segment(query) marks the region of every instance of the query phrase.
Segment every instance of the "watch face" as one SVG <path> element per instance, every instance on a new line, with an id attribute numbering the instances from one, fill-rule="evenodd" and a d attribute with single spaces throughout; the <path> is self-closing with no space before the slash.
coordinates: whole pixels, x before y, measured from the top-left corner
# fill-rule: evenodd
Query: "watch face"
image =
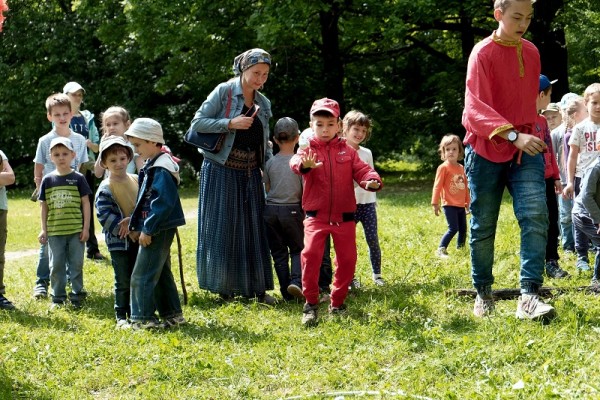
<path id="1" fill-rule="evenodd" d="M 517 133 L 514 131 L 510 131 L 508 135 L 508 139 L 510 142 L 514 142 L 517 138 Z"/>

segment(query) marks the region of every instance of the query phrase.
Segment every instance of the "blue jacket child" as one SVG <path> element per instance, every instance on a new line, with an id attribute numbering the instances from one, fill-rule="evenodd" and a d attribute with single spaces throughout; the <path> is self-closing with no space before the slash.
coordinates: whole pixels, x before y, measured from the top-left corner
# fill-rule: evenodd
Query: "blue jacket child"
<path id="1" fill-rule="evenodd" d="M 179 167 L 169 154 L 161 152 L 161 147 L 164 143 L 162 128 L 157 121 L 147 118 L 137 118 L 125 133 L 140 158 L 148 160 L 139 173 L 139 191 L 135 207 L 129 225 L 130 231 L 139 232 L 138 240 L 140 248 L 131 278 L 131 315 L 132 327 L 136 329 L 148 329 L 185 324 L 177 290 L 171 270 L 170 249 L 177 227 L 186 224 L 177 188 L 179 181 Z M 156 317 L 155 310 L 163 320 L 162 325 Z"/>

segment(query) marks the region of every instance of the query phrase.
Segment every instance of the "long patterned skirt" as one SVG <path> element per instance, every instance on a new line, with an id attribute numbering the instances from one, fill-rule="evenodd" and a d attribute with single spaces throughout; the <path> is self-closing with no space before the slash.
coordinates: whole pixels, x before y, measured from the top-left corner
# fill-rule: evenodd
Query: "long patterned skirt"
<path id="1" fill-rule="evenodd" d="M 200 288 L 216 293 L 229 296 L 238 295 L 249 297 L 259 296 L 274 288 L 272 268 L 263 215 L 265 200 L 260 170 L 258 167 L 250 169 L 239 169 L 229 168 L 204 159 L 201 171 L 199 195 L 198 220 L 197 273 Z"/>

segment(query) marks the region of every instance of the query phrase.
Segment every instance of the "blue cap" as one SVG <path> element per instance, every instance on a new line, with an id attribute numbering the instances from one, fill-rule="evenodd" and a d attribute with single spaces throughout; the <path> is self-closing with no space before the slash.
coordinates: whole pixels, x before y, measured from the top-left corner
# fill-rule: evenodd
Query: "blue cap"
<path id="1" fill-rule="evenodd" d="M 558 81 L 558 79 L 556 79 L 552 81 L 549 80 L 548 77 L 542 74 L 540 74 L 539 81 L 539 92 L 546 90 L 549 87 Z"/>

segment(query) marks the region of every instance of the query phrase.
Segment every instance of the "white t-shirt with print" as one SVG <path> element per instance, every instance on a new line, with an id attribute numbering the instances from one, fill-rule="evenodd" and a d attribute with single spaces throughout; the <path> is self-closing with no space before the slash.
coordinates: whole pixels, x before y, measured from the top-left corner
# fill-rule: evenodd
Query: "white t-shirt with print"
<path id="1" fill-rule="evenodd" d="M 577 177 L 582 178 L 587 169 L 595 162 L 600 154 L 600 152 L 596 150 L 596 141 L 597 133 L 600 128 L 600 124 L 593 123 L 590 118 L 587 118 L 574 127 L 568 144 L 578 146 L 579 150 L 579 155 L 577 161 L 575 175 Z"/>

